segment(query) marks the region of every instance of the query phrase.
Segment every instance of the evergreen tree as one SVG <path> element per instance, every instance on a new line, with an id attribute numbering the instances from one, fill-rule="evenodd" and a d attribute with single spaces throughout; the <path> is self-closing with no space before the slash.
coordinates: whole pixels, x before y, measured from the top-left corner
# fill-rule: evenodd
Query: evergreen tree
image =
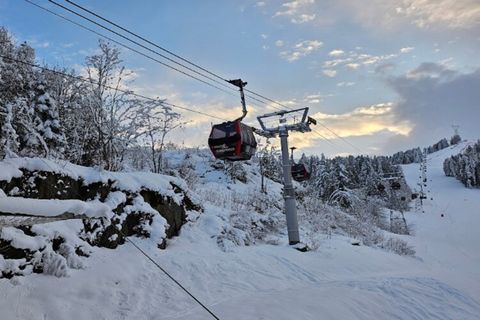
<path id="1" fill-rule="evenodd" d="M 2 146 L 2 149 L 0 149 L 0 157 L 2 158 L 7 157 L 11 158 L 16 156 L 19 148 L 18 136 L 14 127 L 13 126 L 13 112 L 11 104 L 7 104 L 4 110 L 0 109 L 0 117 L 2 120 L 1 124 L 0 141 L 0 146 Z"/>
<path id="2" fill-rule="evenodd" d="M 466 148 L 464 152 L 446 159 L 443 164 L 444 173 L 448 176 L 456 177 L 459 180 L 468 188 L 475 187 L 480 187 L 480 141 L 479 141 L 473 145 Z"/>
<path id="3" fill-rule="evenodd" d="M 459 143 L 460 141 L 461 143 L 461 139 L 460 135 L 456 134 L 455 135 L 451 137 L 450 141 L 450 145 L 455 145 Z"/>
<path id="4" fill-rule="evenodd" d="M 45 157 L 62 157 L 65 149 L 65 136 L 59 121 L 59 116 L 56 103 L 55 101 L 46 90 L 46 83 L 43 81 L 36 87 L 35 94 L 33 105 L 34 114 L 33 121 L 34 130 L 38 133 L 38 138 L 41 142 L 41 145 L 45 147 Z"/>

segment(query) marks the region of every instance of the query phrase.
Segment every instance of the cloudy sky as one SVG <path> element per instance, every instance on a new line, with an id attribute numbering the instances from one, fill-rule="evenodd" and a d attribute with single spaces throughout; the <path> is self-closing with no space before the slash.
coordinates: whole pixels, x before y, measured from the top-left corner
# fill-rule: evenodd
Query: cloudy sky
<path id="1" fill-rule="evenodd" d="M 310 107 L 311 115 L 322 124 L 316 127 L 317 133 L 294 135 L 291 142 L 307 153 L 346 154 L 381 154 L 418 146 L 426 146 L 453 133 L 452 125 L 459 125 L 461 134 L 467 138 L 480 138 L 480 0 L 368 0 L 225 1 L 219 0 L 190 1 L 75 0 L 80 4 L 111 19 L 162 46 L 228 79 L 241 78 L 249 83 L 247 88 L 292 107 Z M 87 56 L 95 52 L 98 37 L 37 8 L 22 0 L 0 0 L 0 25 L 6 26 L 19 42 L 27 41 L 36 48 L 39 61 L 54 65 L 80 67 Z M 227 118 L 235 118 L 239 112 L 239 98 L 212 88 L 127 50 L 123 50 L 124 64 L 135 73 L 135 81 L 132 85 L 138 93 L 167 98 L 170 102 Z M 191 121 L 185 129 L 176 133 L 172 140 L 187 145 L 205 145 L 213 119 L 181 111 L 185 119 Z M 252 103 L 246 122 L 255 123 L 256 116 L 274 110 L 272 106 L 262 105 L 247 99 L 247 103 Z M 30 0 L 52 10 L 84 23 L 45 0 Z"/>

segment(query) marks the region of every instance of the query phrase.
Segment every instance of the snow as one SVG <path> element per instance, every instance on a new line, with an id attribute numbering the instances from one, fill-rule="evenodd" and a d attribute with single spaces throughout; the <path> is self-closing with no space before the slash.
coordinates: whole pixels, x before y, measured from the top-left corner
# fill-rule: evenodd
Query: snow
<path id="1" fill-rule="evenodd" d="M 160 240 L 166 238 L 166 231 L 168 224 L 165 218 L 164 218 L 154 209 L 148 203 L 144 201 L 143 197 L 139 196 L 133 199 L 132 205 L 125 206 L 124 211 L 125 213 L 140 212 L 148 213 L 152 214 L 152 224 L 150 225 L 147 224 L 142 226 L 143 230 L 144 230 L 150 233 L 150 240 L 160 244 Z"/>
<path id="2" fill-rule="evenodd" d="M 469 144 L 465 142 L 429 155 L 427 169 L 427 199 L 424 206 L 425 214 L 411 213 L 407 214 L 407 220 L 414 224 L 417 234 L 408 241 L 416 247 L 417 253 L 429 266 L 431 273 L 443 279 L 447 282 L 466 291 L 474 297 L 480 297 L 480 251 L 478 247 L 480 240 L 480 189 L 466 189 L 461 182 L 452 177 L 446 177 L 443 172 L 443 160 L 452 155 L 460 153 Z M 406 178 L 410 185 L 415 186 L 418 181 L 419 169 L 418 164 L 403 166 Z"/>
<path id="3" fill-rule="evenodd" d="M 0 239 L 11 241 L 12 246 L 16 248 L 23 249 L 27 249 L 31 251 L 35 251 L 40 249 L 46 246 L 46 242 L 44 237 L 38 236 L 33 237 L 25 235 L 21 230 L 14 228 L 9 227 L 5 227 L 0 230 Z"/>
<path id="4" fill-rule="evenodd" d="M 262 246 L 251 248 L 245 247 L 231 253 L 224 253 L 217 250 L 204 239 L 201 245 L 194 245 L 189 241 L 178 241 L 162 252 L 150 246 L 151 242 L 133 240 L 147 251 L 175 277 L 205 303 L 222 319 L 474 319 L 480 310 L 480 304 L 462 292 L 436 279 L 421 274 L 413 275 L 409 268 L 415 265 L 417 270 L 423 267 L 423 263 L 415 259 L 401 257 L 365 247 L 353 247 L 341 239 L 331 240 L 322 252 L 301 253 L 286 247 Z M 60 280 L 40 275 L 31 275 L 27 286 L 13 286 L 6 281 L 0 284 L 3 292 L 8 291 L 9 299 L 21 298 L 26 307 L 4 309 L 5 319 L 38 319 L 44 316 L 50 319 L 60 319 L 71 318 L 73 313 L 77 319 L 211 319 L 207 314 L 137 251 L 129 243 L 114 251 L 96 252 L 88 261 L 88 270 L 71 271 L 70 277 Z M 40 289 L 49 294 L 38 295 L 35 290 Z"/>
<path id="5" fill-rule="evenodd" d="M 38 224 L 31 227 L 32 232 L 40 236 L 47 238 L 52 239 L 59 236 L 65 239 L 67 243 L 77 246 L 81 246 L 83 247 L 88 246 L 86 242 L 80 240 L 77 235 L 84 227 L 82 221 L 77 219 L 78 220 L 59 221 L 46 224 Z"/>
<path id="6" fill-rule="evenodd" d="M 11 160 L 8 161 L 4 160 L 0 163 L 0 180 L 4 180 L 8 182 L 10 182 L 12 178 L 17 178 L 22 176 L 22 172 L 20 171 L 19 166 L 14 163 L 13 164 Z"/>
<path id="7" fill-rule="evenodd" d="M 5 213 L 30 215 L 33 216 L 54 217 L 66 214 L 72 214 L 80 218 L 84 217 L 93 218 L 111 218 L 113 214 L 110 207 L 98 201 L 90 202 L 86 202 L 78 200 L 37 199 L 32 199 L 20 197 L 2 197 L 0 200 L 0 212 Z"/>
<path id="8" fill-rule="evenodd" d="M 108 206 L 112 210 L 116 208 L 122 203 L 126 201 L 126 196 L 123 192 L 117 191 L 113 192 L 110 192 L 107 197 L 103 203 Z"/>
<path id="9" fill-rule="evenodd" d="M 113 180 L 113 187 L 124 191 L 137 192 L 145 188 L 158 192 L 166 196 L 172 197 L 177 203 L 181 203 L 183 197 L 181 193 L 175 193 L 171 184 L 174 184 L 187 191 L 188 188 L 183 180 L 175 177 L 159 174 L 153 174 L 145 172 L 111 172 L 98 169 L 80 166 L 64 161 L 58 160 L 54 161 L 41 158 L 9 158 L 0 162 L 0 180 L 10 182 L 12 178 L 17 178 L 22 176 L 22 169 L 26 169 L 30 171 L 41 171 L 52 172 L 70 177 L 74 179 L 83 179 L 85 185 L 87 185 L 98 182 L 106 183 Z"/>
<path id="10" fill-rule="evenodd" d="M 286 246 L 286 234 L 279 234 L 280 245 L 257 244 L 250 246 L 232 246 L 226 251 L 220 249 L 215 238 L 228 224 L 226 212 L 215 206 L 213 201 L 235 203 L 228 195 L 251 192 L 251 184 L 229 184 L 231 193 L 225 191 L 225 177 L 201 164 L 196 169 L 203 177 L 203 190 L 198 197 L 212 199 L 203 203 L 205 212 L 191 217 L 192 221 L 183 226 L 180 236 L 170 240 L 166 250 L 159 250 L 155 239 L 130 238 L 222 319 L 480 319 L 480 231 L 480 190 L 467 189 L 454 178 L 445 177 L 442 170 L 443 158 L 460 151 L 467 144 L 463 143 L 429 155 L 428 160 L 429 199 L 425 206 L 425 213 L 407 212 L 407 221 L 413 222 L 415 234 L 411 236 L 396 236 L 415 246 L 416 257 L 401 256 L 376 248 L 351 245 L 352 239 L 336 235 L 320 235 L 319 249 L 303 253 Z M 31 275 L 21 282 L 0 280 L 0 308 L 4 319 L 212 319 L 209 315 L 137 250 L 129 242 L 115 250 L 91 248 L 91 256 L 84 260 L 85 270 L 71 270 L 66 278 Z M 409 186 L 414 189 L 418 180 L 418 164 L 403 166 Z M 78 227 L 75 221 L 55 222 L 55 227 L 67 225 L 74 229 Z M 56 228 L 49 224 L 38 226 L 47 234 Z M 107 202 L 121 201 L 114 194 Z M 280 185 L 272 184 L 269 188 L 277 189 Z M 0 265 L 10 263 L 0 258 Z M 65 226 L 61 233 L 69 233 Z"/>

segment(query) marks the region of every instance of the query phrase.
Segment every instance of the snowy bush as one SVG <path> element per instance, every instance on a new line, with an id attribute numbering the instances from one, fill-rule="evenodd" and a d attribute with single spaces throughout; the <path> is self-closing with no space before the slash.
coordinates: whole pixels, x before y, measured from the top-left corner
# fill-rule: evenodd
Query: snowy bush
<path id="1" fill-rule="evenodd" d="M 227 162 L 225 166 L 226 173 L 229 175 L 232 181 L 236 181 L 237 180 L 241 182 L 246 183 L 247 181 L 247 174 L 242 164 L 238 162 Z"/>
<path id="2" fill-rule="evenodd" d="M 360 200 L 352 190 L 344 189 L 345 188 L 342 188 L 338 189 L 333 192 L 328 200 L 328 204 L 341 207 L 341 208 L 348 209 L 352 208 L 353 206 L 357 206 L 360 201 Z"/>
<path id="3" fill-rule="evenodd" d="M 184 158 L 178 171 L 181 178 L 182 178 L 186 181 L 188 186 L 191 188 L 195 187 L 194 186 L 199 180 L 198 174 L 195 172 L 194 161 L 192 158 L 191 154 L 187 152 Z"/>
<path id="4" fill-rule="evenodd" d="M 332 207 L 314 198 L 306 197 L 299 211 L 299 216 L 302 226 L 306 233 L 307 238 L 307 242 L 310 246 L 319 247 L 319 239 L 323 234 L 329 237 L 333 234 L 337 234 L 347 236 L 361 241 L 364 245 L 371 246 L 375 246 L 383 241 L 382 231 L 378 229 L 373 221 L 381 217 L 372 217 L 368 211 L 360 210 L 358 206 L 354 211 L 346 212 L 339 208 Z M 378 214 L 376 207 L 371 211 Z"/>
<path id="5" fill-rule="evenodd" d="M 379 199 L 374 198 L 372 199 L 368 199 L 364 205 L 364 209 L 360 208 L 359 212 L 366 214 L 362 218 L 366 221 L 370 221 L 374 225 L 381 229 L 386 230 L 387 224 L 385 213 L 383 207 L 385 206 L 385 202 Z"/>
<path id="6" fill-rule="evenodd" d="M 67 264 L 67 260 L 61 255 L 55 252 L 51 251 L 47 251 L 42 253 L 40 263 L 42 269 L 44 274 L 51 275 L 58 277 L 64 277 L 68 275 L 67 268 L 68 270 Z"/>
<path id="7" fill-rule="evenodd" d="M 400 255 L 406 255 L 411 256 L 415 255 L 415 251 L 412 246 L 408 245 L 406 241 L 396 238 L 388 238 L 388 239 L 382 242 L 380 246 L 382 248 L 388 251 L 390 251 Z"/>
<path id="8" fill-rule="evenodd" d="M 67 266 L 70 268 L 75 269 L 80 269 L 84 268 L 84 265 L 82 261 L 76 253 L 74 247 L 71 245 L 67 243 L 62 243 L 59 248 L 58 253 L 66 259 Z"/>
<path id="9" fill-rule="evenodd" d="M 236 191 L 232 191 L 221 193 L 214 193 L 210 192 L 206 193 L 206 200 L 218 207 L 223 208 L 227 214 L 226 218 L 227 220 L 221 232 L 217 237 L 217 242 L 220 248 L 227 251 L 231 249 L 232 244 L 239 246 L 252 245 L 258 241 L 271 242 L 271 235 L 278 235 L 284 227 L 285 219 L 277 198 L 269 194 L 262 193 L 255 189 L 250 189 L 245 193 Z"/>
<path id="10" fill-rule="evenodd" d="M 62 277 L 68 275 L 68 268 L 78 269 L 83 268 L 83 264 L 75 248 L 73 243 L 67 243 L 65 239 L 57 232 L 47 227 L 42 226 L 34 228 L 39 234 L 35 233 L 32 229 L 23 227 L 23 230 L 17 228 L 9 227 L 3 229 L 1 234 L 0 243 L 0 278 L 4 277 L 9 278 L 16 275 L 27 275 L 33 272 L 40 273 Z"/>

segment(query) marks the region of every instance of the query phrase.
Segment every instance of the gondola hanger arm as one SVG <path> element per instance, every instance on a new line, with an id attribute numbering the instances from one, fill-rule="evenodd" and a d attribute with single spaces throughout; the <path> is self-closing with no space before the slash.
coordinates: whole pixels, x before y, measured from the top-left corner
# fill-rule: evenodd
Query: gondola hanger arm
<path id="1" fill-rule="evenodd" d="M 248 112 L 246 106 L 245 97 L 243 88 L 247 85 L 247 82 L 245 82 L 240 79 L 235 79 L 233 80 L 228 80 L 229 83 L 239 88 L 240 93 L 241 97 L 242 111 L 242 116 L 237 119 L 237 120 L 241 120 L 240 121 L 244 119 Z"/>

